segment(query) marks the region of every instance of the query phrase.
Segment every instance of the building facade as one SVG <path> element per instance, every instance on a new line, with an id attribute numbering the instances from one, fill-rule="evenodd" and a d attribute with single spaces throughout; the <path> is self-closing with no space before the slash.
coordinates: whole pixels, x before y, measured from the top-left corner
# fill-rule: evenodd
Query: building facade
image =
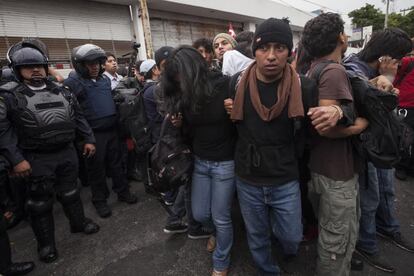
<path id="1" fill-rule="evenodd" d="M 268 17 L 289 18 L 294 34 L 294 40 L 297 42 L 304 25 L 313 15 L 269 0 L 228 0 L 224 1 L 218 0 L 203 1 L 199 0 L 146 0 L 150 30 L 144 31 L 142 0 L 97 0 L 93 1 L 81 0 L 21 0 L 17 1 L 9 0 L 0 0 L 0 61 L 4 66 L 7 49 L 24 37 L 37 37 L 46 43 L 49 48 L 50 61 L 60 67 L 69 68 L 71 49 L 85 43 L 93 43 L 101 46 L 104 50 L 114 53 L 118 58 L 127 57 L 132 50 L 131 43 L 136 41 L 142 45 L 139 52 L 139 58 L 144 59 L 148 55 L 146 48 L 151 46 L 152 52 L 165 45 L 176 46 L 183 44 L 191 44 L 195 39 L 203 37 L 211 37 L 220 32 L 227 32 L 229 23 L 233 25 L 234 31 L 249 30 L 254 31 L 256 25 Z M 146 42 L 144 37 L 150 33 L 151 40 Z"/>

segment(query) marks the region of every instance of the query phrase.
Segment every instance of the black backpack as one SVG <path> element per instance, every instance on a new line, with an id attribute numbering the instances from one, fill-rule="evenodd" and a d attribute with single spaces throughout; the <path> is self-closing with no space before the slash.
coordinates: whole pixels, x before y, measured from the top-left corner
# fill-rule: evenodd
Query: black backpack
<path id="1" fill-rule="evenodd" d="M 129 137 L 131 137 L 135 144 L 135 151 L 139 154 L 145 154 L 152 147 L 150 125 L 146 114 L 143 96 L 144 90 L 138 91 L 134 88 L 132 89 L 123 89 L 117 92 L 119 93 L 114 98 L 115 102 L 117 103 L 119 116 L 119 123 L 122 133 Z M 120 100 L 117 100 L 118 96 Z"/>
<path id="2" fill-rule="evenodd" d="M 353 144 L 357 152 L 364 160 L 372 162 L 376 167 L 386 169 L 391 168 L 399 162 L 401 158 L 411 156 L 411 146 L 414 136 L 413 130 L 409 126 L 402 122 L 402 118 L 396 114 L 395 110 L 398 104 L 398 97 L 394 94 L 382 91 L 371 85 L 369 81 L 352 71 L 346 70 L 352 89 L 355 107 L 359 116 L 366 118 L 369 122 L 369 126 L 359 135 L 353 137 Z M 333 62 L 322 62 L 316 66 L 312 73 L 311 77 L 319 83 L 320 76 L 327 65 Z"/>
<path id="3" fill-rule="evenodd" d="M 148 151 L 147 159 L 148 167 L 148 172 L 149 186 L 158 192 L 164 192 L 176 189 L 180 186 L 189 183 L 191 179 L 193 168 L 193 157 L 190 148 L 185 144 L 179 129 L 173 126 L 170 121 L 170 117 L 167 115 L 162 123 L 160 137 L 156 144 Z"/>

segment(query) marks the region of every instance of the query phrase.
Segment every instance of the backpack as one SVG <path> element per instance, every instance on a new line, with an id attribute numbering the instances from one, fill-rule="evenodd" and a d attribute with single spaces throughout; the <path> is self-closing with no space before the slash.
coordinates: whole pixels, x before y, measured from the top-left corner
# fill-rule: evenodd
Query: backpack
<path id="1" fill-rule="evenodd" d="M 399 162 L 402 157 L 411 156 L 411 147 L 414 137 L 413 131 L 409 126 L 402 122 L 402 118 L 396 114 L 395 110 L 398 104 L 398 97 L 394 94 L 382 91 L 371 85 L 369 81 L 352 71 L 347 70 L 348 78 L 351 84 L 355 107 L 359 116 L 366 118 L 369 122 L 368 127 L 359 135 L 353 137 L 353 144 L 357 152 L 363 159 L 373 163 L 375 167 L 387 169 L 391 168 Z M 332 62 L 322 62 L 316 66 L 311 75 L 312 78 L 319 84 L 320 77 L 325 68 Z M 345 63 L 345 68 L 348 69 Z"/>
<path id="2" fill-rule="evenodd" d="M 127 136 L 131 137 L 134 142 L 135 146 L 134 148 L 137 154 L 145 154 L 152 147 L 150 125 L 146 115 L 143 95 L 144 91 L 138 91 L 134 88 L 132 89 L 121 89 L 123 90 L 117 93 L 121 94 L 122 101 L 118 102 L 119 124 L 122 132 Z"/>
<path id="3" fill-rule="evenodd" d="M 184 142 L 179 129 L 173 126 L 170 121 L 170 116 L 167 115 L 162 123 L 160 137 L 156 144 L 148 151 L 147 160 L 148 167 L 147 172 L 148 174 L 149 186 L 159 193 L 176 189 L 182 185 L 190 183 L 193 169 L 193 157 L 190 148 Z"/>

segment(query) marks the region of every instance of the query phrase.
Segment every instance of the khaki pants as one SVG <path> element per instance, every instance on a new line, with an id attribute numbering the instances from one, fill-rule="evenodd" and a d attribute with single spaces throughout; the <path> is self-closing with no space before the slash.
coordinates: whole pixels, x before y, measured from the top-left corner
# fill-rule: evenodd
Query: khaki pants
<path id="1" fill-rule="evenodd" d="M 321 276 L 345 276 L 349 275 L 351 258 L 353 253 L 358 235 L 359 221 L 358 184 L 358 175 L 347 181 L 336 181 L 316 173 L 312 173 L 312 177 L 309 183 L 309 197 L 319 221 L 318 255 L 317 262 L 316 275 Z"/>

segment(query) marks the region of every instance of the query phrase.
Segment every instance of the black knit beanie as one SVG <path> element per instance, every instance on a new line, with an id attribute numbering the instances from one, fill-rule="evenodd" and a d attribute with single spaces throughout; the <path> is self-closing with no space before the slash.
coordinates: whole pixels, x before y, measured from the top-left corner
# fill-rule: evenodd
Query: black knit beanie
<path id="1" fill-rule="evenodd" d="M 160 48 L 154 53 L 154 58 L 157 65 L 159 67 L 162 61 L 166 59 L 170 56 L 174 49 L 174 48 L 169 46 L 165 46 Z"/>
<path id="2" fill-rule="evenodd" d="M 274 42 L 286 45 L 289 51 L 289 57 L 293 46 L 293 38 L 291 29 L 288 23 L 282 20 L 274 18 L 269 18 L 263 22 L 257 27 L 254 35 L 252 47 L 253 55 L 255 55 L 255 52 L 259 46 L 270 42 Z"/>

